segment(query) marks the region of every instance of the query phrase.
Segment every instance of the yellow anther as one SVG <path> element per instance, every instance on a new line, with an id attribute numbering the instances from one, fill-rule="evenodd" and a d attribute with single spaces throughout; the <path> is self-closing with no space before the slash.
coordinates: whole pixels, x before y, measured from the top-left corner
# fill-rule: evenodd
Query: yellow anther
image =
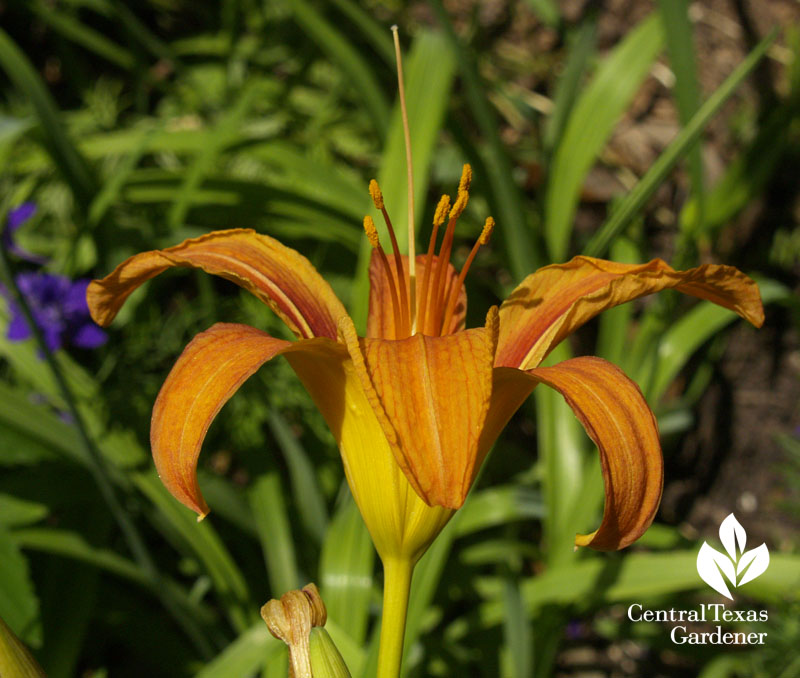
<path id="1" fill-rule="evenodd" d="M 449 216 L 450 220 L 457 220 L 466 208 L 469 198 L 469 193 L 465 190 L 460 190 L 456 200 L 450 212 Z"/>
<path id="2" fill-rule="evenodd" d="M 447 213 L 450 208 L 450 195 L 443 195 L 438 203 L 433 220 L 434 226 L 438 228 L 444 223 Z"/>
<path id="3" fill-rule="evenodd" d="M 377 181 L 373 179 L 369 184 L 369 189 L 370 195 L 377 209 L 382 210 L 384 209 L 384 201 L 382 193 L 378 185 Z"/>
<path id="4" fill-rule="evenodd" d="M 499 331 L 499 310 L 497 306 L 493 305 L 488 312 L 485 323 L 485 327 L 490 344 L 491 354 L 494 355 L 496 351 L 497 347 Z"/>
<path id="5" fill-rule="evenodd" d="M 363 226 L 370 243 L 373 248 L 379 248 L 380 246 L 377 230 L 373 219 L 369 216 L 364 216 Z"/>
<path id="6" fill-rule="evenodd" d="M 495 225 L 494 219 L 490 216 L 486 218 L 484 226 L 478 241 L 480 245 L 484 245 L 488 244 L 490 238 Z"/>
<path id="7" fill-rule="evenodd" d="M 472 178 L 472 170 L 470 164 L 464 164 L 462 169 L 462 173 L 460 181 L 458 190 L 459 194 L 465 191 L 468 191 L 470 187 Z"/>

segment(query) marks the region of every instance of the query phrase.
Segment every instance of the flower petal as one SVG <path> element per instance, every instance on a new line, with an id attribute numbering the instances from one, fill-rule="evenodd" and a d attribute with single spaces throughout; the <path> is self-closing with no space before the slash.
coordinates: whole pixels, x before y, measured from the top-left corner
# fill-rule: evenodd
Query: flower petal
<path id="1" fill-rule="evenodd" d="M 32 202 L 23 202 L 18 206 L 10 210 L 7 217 L 7 229 L 12 234 L 22 226 L 27 221 L 35 215 L 37 208 L 36 204 Z"/>
<path id="2" fill-rule="evenodd" d="M 660 502 L 663 484 L 663 462 L 656 421 L 638 386 L 613 364 L 596 357 L 579 357 L 548 367 L 541 367 L 524 372 L 517 370 L 517 382 L 526 379 L 547 384 L 561 393 L 598 447 L 606 492 L 603 520 L 597 531 L 587 535 L 576 535 L 575 544 L 601 550 L 611 550 L 624 548 L 640 537 L 652 522 Z M 519 391 L 518 382 L 512 390 Z"/>
<path id="3" fill-rule="evenodd" d="M 197 462 L 203 440 L 212 421 L 221 408 L 248 377 L 267 361 L 277 355 L 291 351 L 322 352 L 331 341 L 323 338 L 291 342 L 280 340 L 247 325 L 218 323 L 195 337 L 181 354 L 162 387 L 154 406 L 151 424 L 151 443 L 155 464 L 162 481 L 170 492 L 182 503 L 203 517 L 210 511 L 199 490 L 196 473 Z"/>
<path id="4" fill-rule="evenodd" d="M 93 349 L 105 344 L 108 338 L 107 334 L 95 324 L 91 321 L 87 319 L 85 323 L 74 329 L 74 333 L 71 338 L 71 343 L 78 348 Z"/>
<path id="5" fill-rule="evenodd" d="M 659 259 L 640 265 L 621 264 L 579 255 L 567 263 L 545 267 L 527 277 L 500 307 L 500 334 L 496 365 L 526 369 L 537 366 L 555 345 L 580 326 L 604 310 L 648 294 L 672 288 L 689 295 L 709 300 L 734 311 L 758 327 L 763 323 L 764 315 L 758 288 L 754 281 L 733 267 L 714 265 L 705 265 L 685 271 L 676 271 Z"/>
<path id="6" fill-rule="evenodd" d="M 18 307 L 14 304 L 9 306 L 13 314 L 7 329 L 7 338 L 11 341 L 21 341 L 30 337 L 32 333 L 26 318 Z"/>
<path id="7" fill-rule="evenodd" d="M 336 339 L 338 320 L 347 312 L 330 287 L 306 258 L 272 238 L 249 229 L 233 229 L 213 232 L 166 249 L 140 253 L 123 262 L 109 275 L 90 284 L 87 295 L 92 316 L 99 325 L 106 326 L 111 322 L 128 296 L 144 282 L 172 267 L 194 267 L 232 281 L 249 291 L 264 302 L 301 338 L 320 336 Z"/>
<path id="8" fill-rule="evenodd" d="M 294 352 L 286 355 L 287 360 L 303 383 L 328 424 L 340 448 L 345 472 L 354 498 L 378 552 L 383 560 L 397 559 L 417 561 L 454 513 L 450 509 L 427 506 L 412 488 L 396 461 L 378 414 L 385 416 L 366 372 L 355 329 L 351 320 L 346 318 L 341 321 L 342 334 L 355 349 L 353 360 L 341 344 L 321 347 L 319 352 Z"/>
<path id="9" fill-rule="evenodd" d="M 374 249 L 370 261 L 369 275 L 370 284 L 369 310 L 367 324 L 367 337 L 373 338 L 392 339 L 397 338 L 391 294 L 385 268 L 381 262 L 379 255 Z M 447 335 L 464 329 L 465 323 L 467 299 L 465 288 L 462 283 L 452 320 Z M 418 323 L 422 313 L 421 295 L 427 263 L 427 255 L 418 255 L 416 259 L 416 296 Z M 442 283 L 448 295 L 451 287 L 458 278 L 458 273 L 449 262 Z M 432 271 L 429 277 L 429 288 L 434 285 L 435 267 L 439 257 L 434 255 Z M 387 257 L 395 281 L 398 273 L 394 257 Z M 408 257 L 403 254 L 402 259 L 405 274 L 408 275 Z M 428 313 L 432 313 L 429 307 Z"/>
<path id="10" fill-rule="evenodd" d="M 354 335 L 344 337 L 346 344 L 395 456 L 396 461 L 417 493 L 428 505 L 457 509 L 463 504 L 477 470 L 478 444 L 491 397 L 493 356 L 496 343 L 496 321 L 493 328 L 470 330 L 440 337 L 433 337 L 417 334 L 402 340 L 366 339 L 356 340 Z"/>

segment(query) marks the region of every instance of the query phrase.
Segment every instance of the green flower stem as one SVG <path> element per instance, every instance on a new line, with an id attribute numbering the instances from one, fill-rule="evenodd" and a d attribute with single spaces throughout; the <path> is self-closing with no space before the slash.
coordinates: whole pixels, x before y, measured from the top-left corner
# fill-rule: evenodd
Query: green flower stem
<path id="1" fill-rule="evenodd" d="M 121 504 L 114 488 L 103 456 L 91 436 L 77 405 L 75 398 L 59 365 L 49 348 L 40 329 L 36 323 L 29 305 L 17 285 L 5 247 L 0 245 L 0 278 L 5 284 L 22 312 L 45 359 L 72 417 L 87 453 L 88 468 L 107 506 L 115 520 L 135 560 L 147 578 L 150 588 L 205 657 L 211 657 L 213 651 L 201 628 L 187 610 L 183 609 L 181 605 L 163 584 L 161 576 L 137 527 Z"/>
<path id="2" fill-rule="evenodd" d="M 411 581 L 414 564 L 408 559 L 388 559 L 384 560 L 384 592 L 377 674 L 376 678 L 399 678 L 403 654 L 403 648 Z"/>

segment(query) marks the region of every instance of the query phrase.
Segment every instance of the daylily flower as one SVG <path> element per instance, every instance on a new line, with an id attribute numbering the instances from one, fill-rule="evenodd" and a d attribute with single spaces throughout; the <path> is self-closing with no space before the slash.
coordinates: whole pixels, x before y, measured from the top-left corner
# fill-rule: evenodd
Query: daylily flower
<path id="1" fill-rule="evenodd" d="M 400 254 L 378 184 L 372 182 L 369 189 L 393 239 L 393 257 L 386 257 L 370 216 L 363 225 L 374 249 L 370 265 L 370 298 L 366 337 L 360 338 L 344 306 L 306 258 L 268 236 L 241 229 L 214 232 L 162 250 L 140 253 L 122 263 L 105 279 L 93 281 L 86 292 L 93 318 L 101 325 L 109 325 L 128 296 L 145 281 L 173 267 L 198 268 L 233 281 L 265 302 L 297 336 L 297 342 L 284 341 L 247 325 L 219 323 L 194 338 L 180 356 L 159 393 L 152 416 L 151 441 L 155 463 L 163 482 L 176 498 L 204 518 L 209 510 L 198 487 L 196 469 L 202 441 L 213 418 L 238 387 L 266 361 L 284 354 L 321 411 L 338 442 L 348 483 L 385 568 L 384 604 L 378 676 L 398 676 L 411 574 L 414 564 L 465 500 L 484 458 L 504 426 L 537 384 L 544 383 L 562 394 L 599 448 L 606 493 L 601 526 L 589 535 L 577 535 L 574 543 L 604 550 L 623 548 L 639 537 L 652 522 L 662 494 L 663 464 L 655 418 L 637 386 L 615 366 L 597 357 L 578 357 L 547 368 L 539 364 L 562 339 L 603 310 L 662 289 L 673 289 L 720 304 L 760 327 L 764 315 L 756 283 L 734 268 L 712 264 L 678 272 L 659 259 L 642 265 L 626 265 L 585 257 L 542 268 L 525 279 L 499 308 L 490 308 L 483 328 L 465 329 L 465 275 L 479 247 L 487 242 L 494 224 L 490 217 L 460 273 L 449 264 L 456 224 L 467 203 L 471 171 L 466 165 L 454 205 L 444 195 L 437 208 L 427 254 L 415 258 L 415 267 Z M 438 232 L 445 226 L 440 249 L 435 255 Z"/>
<path id="2" fill-rule="evenodd" d="M 407 256 L 385 256 L 371 218 L 365 218 L 365 228 L 374 248 L 370 268 L 370 301 L 366 337 L 360 338 L 342 303 L 306 258 L 271 237 L 244 229 L 217 231 L 163 250 L 139 253 L 118 266 L 108 277 L 91 282 L 86 295 L 92 315 L 99 325 L 109 325 L 128 296 L 145 281 L 173 267 L 195 267 L 233 281 L 264 301 L 289 327 L 299 340 L 290 343 L 243 324 L 219 323 L 195 337 L 182 353 L 159 393 L 153 412 L 151 438 L 154 460 L 164 483 L 177 499 L 204 517 L 209 510 L 197 484 L 196 467 L 203 438 L 216 413 L 250 375 L 271 358 L 284 354 L 322 412 L 339 445 L 348 482 L 382 559 L 419 557 L 465 499 L 482 462 L 505 424 L 537 384 L 543 383 L 561 392 L 599 448 L 606 490 L 605 509 L 601 525 L 593 534 L 576 536 L 576 544 L 605 550 L 623 548 L 639 537 L 651 523 L 661 498 L 663 464 L 655 419 L 637 386 L 615 366 L 597 357 L 578 357 L 548 368 L 538 366 L 558 342 L 603 310 L 659 290 L 672 289 L 728 307 L 758 327 L 764 320 L 757 284 L 735 268 L 712 264 L 678 272 L 659 259 L 639 266 L 579 256 L 568 262 L 545 267 L 527 277 L 498 309 L 491 308 L 483 328 L 464 329 L 466 302 L 463 280 L 478 247 L 486 242 L 493 226 L 491 217 L 459 275 L 449 262 L 456 223 L 467 203 L 471 171 L 466 165 L 455 204 L 444 195 L 437 208 L 428 253 L 416 258 L 415 296 L 411 294 Z M 374 181 L 369 189 L 394 238 L 380 191 Z M 438 256 L 435 252 L 437 233 L 447 223 Z"/>

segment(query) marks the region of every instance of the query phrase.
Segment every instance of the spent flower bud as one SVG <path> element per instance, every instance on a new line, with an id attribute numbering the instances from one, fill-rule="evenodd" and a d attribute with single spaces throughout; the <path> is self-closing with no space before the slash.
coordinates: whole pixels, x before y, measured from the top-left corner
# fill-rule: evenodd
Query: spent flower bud
<path id="1" fill-rule="evenodd" d="M 311 583 L 301 589 L 287 592 L 279 600 L 275 599 L 269 601 L 261 608 L 261 615 L 272 635 L 286 643 L 289 649 L 290 678 L 350 678 L 350 674 L 335 645 L 324 627 L 327 617 L 327 612 L 316 585 Z"/>

